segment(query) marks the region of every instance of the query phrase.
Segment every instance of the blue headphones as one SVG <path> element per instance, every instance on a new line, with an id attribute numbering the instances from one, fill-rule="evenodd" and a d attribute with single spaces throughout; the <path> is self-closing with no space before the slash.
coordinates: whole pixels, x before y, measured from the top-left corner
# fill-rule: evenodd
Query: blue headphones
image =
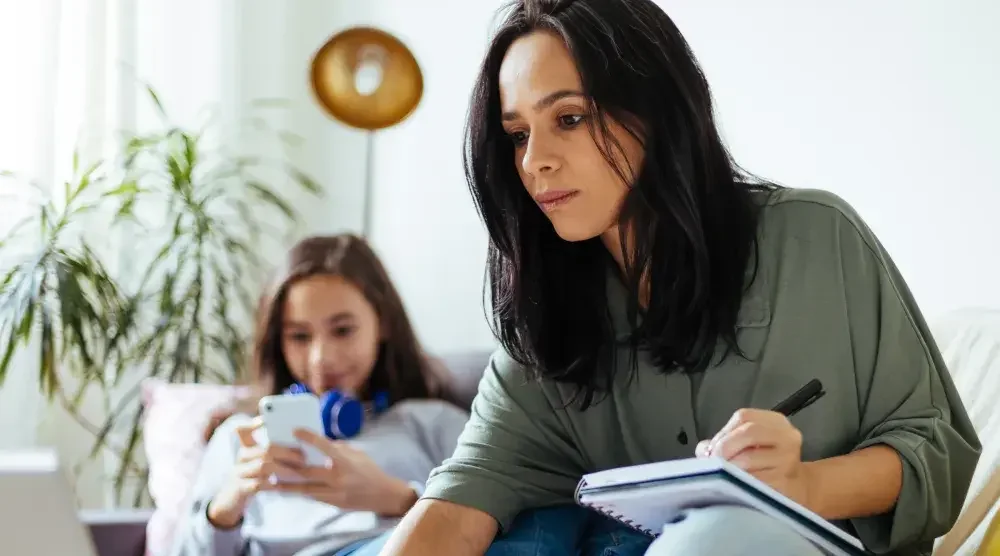
<path id="1" fill-rule="evenodd" d="M 382 391 L 376 392 L 371 403 L 367 404 L 352 396 L 337 390 L 331 390 L 320 396 L 321 420 L 326 436 L 333 440 L 340 440 L 352 438 L 358 434 L 362 427 L 366 413 L 370 412 L 376 415 L 381 413 L 389 408 L 389 397 L 388 392 Z M 313 394 L 306 386 L 300 383 L 296 383 L 285 390 L 286 394 Z"/>

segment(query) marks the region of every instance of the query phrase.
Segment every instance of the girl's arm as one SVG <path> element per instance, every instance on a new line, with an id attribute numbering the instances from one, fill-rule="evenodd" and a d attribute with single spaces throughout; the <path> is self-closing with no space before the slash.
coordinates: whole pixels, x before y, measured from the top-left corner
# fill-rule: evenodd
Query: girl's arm
<path id="1" fill-rule="evenodd" d="M 237 414 L 228 419 L 216 429 L 208 444 L 200 466 L 198 475 L 187 505 L 187 514 L 183 516 L 171 547 L 171 555 L 176 556 L 190 556 L 210 554 L 221 556 L 238 556 L 244 552 L 246 542 L 240 523 L 232 528 L 218 528 L 207 518 L 208 504 L 229 478 L 235 465 L 239 443 L 234 427 L 249 423 L 252 418 L 243 414 Z"/>

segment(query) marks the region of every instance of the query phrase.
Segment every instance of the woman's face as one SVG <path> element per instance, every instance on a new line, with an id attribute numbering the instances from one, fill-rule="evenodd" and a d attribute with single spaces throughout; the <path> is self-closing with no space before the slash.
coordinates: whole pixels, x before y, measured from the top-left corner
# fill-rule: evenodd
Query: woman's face
<path id="1" fill-rule="evenodd" d="M 313 392 L 319 393 L 334 389 L 355 393 L 362 389 L 373 371 L 382 339 L 379 319 L 375 309 L 357 287 L 342 277 L 331 275 L 316 275 L 293 283 L 287 291 L 283 308 L 282 336 L 281 341 L 284 358 L 295 380 L 305 384 Z"/>
<path id="2" fill-rule="evenodd" d="M 580 241 L 603 235 L 607 244 L 609 239 L 618 242 L 617 222 L 621 203 L 631 183 L 625 183 L 601 153 L 588 127 L 588 98 L 583 96 L 580 78 L 571 55 L 560 38 L 549 32 L 533 32 L 515 41 L 506 53 L 499 72 L 499 84 L 503 127 L 514 144 L 515 164 L 524 186 L 551 222 L 560 237 L 568 241 Z M 619 152 L 609 142 L 615 163 L 628 174 L 631 167 L 636 173 L 642 162 L 643 151 L 640 143 L 617 122 L 607 120 L 607 127 L 624 152 Z"/>

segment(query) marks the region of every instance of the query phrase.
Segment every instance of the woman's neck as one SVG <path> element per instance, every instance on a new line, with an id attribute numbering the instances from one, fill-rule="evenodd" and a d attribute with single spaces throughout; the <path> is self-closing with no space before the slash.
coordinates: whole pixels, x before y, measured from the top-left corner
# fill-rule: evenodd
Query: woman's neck
<path id="1" fill-rule="evenodd" d="M 603 243 L 618 267 L 620 276 L 623 278 L 623 282 L 628 286 L 627 275 L 624 256 L 624 250 L 622 244 L 619 225 L 614 225 L 602 234 L 601 239 Z M 648 273 L 640 281 L 640 290 L 639 303 L 640 307 L 644 308 L 648 306 L 649 296 L 649 286 Z"/>
<path id="2" fill-rule="evenodd" d="M 625 264 L 620 235 L 620 229 L 618 225 L 614 225 L 602 234 L 601 238 L 602 242 L 613 258 L 624 277 L 625 271 Z"/>

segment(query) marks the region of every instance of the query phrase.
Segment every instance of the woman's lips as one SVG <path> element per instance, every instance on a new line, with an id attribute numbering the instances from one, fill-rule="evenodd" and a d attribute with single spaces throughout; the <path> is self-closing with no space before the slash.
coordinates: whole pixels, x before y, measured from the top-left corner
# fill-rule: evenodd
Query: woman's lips
<path id="1" fill-rule="evenodd" d="M 579 194 L 579 190 L 551 190 L 537 195 L 533 198 L 542 210 L 548 212 L 557 208 L 567 203 L 573 199 Z"/>

